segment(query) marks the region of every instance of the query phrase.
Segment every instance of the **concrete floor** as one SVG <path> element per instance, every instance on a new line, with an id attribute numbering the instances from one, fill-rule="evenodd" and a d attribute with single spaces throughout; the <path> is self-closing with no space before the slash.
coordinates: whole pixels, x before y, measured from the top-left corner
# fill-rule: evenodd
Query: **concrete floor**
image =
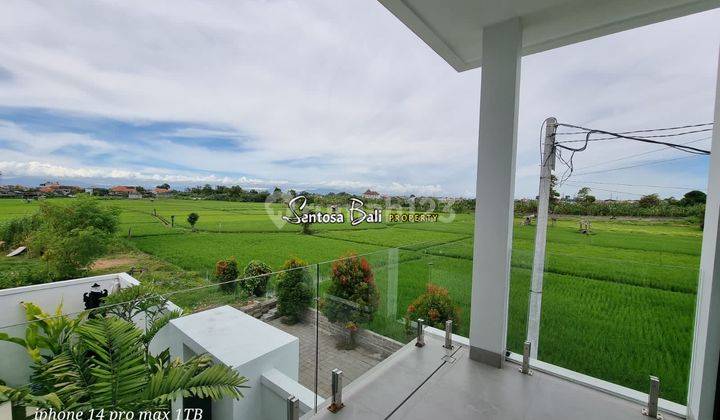
<path id="1" fill-rule="evenodd" d="M 426 346 L 422 348 L 406 346 L 344 389 L 343 396 L 345 407 L 337 414 L 330 413 L 325 406 L 319 408 L 318 414 L 306 418 L 334 420 L 407 419 L 438 419 L 442 420 L 461 419 L 485 420 L 544 419 L 581 419 L 586 420 L 625 419 L 648 420 L 641 412 L 642 406 L 544 373 L 536 372 L 531 376 L 519 374 L 517 365 L 510 363 L 499 369 L 469 360 L 467 347 L 460 346 L 452 352 L 452 361 L 447 361 L 448 352 L 439 338 L 428 336 Z M 664 418 L 670 420 L 678 418 L 665 414 Z"/>

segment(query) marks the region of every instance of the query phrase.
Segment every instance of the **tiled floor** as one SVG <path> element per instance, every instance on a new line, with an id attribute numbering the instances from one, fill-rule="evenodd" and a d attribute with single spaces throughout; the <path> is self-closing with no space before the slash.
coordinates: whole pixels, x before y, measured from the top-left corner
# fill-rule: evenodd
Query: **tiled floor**
<path id="1" fill-rule="evenodd" d="M 451 420 L 458 419 L 491 420 L 570 419 L 596 420 L 615 419 L 648 420 L 641 413 L 642 406 L 538 371 L 532 376 L 519 374 L 517 365 L 506 363 L 502 370 L 469 360 L 467 348 L 462 346 L 455 350 L 449 362 L 440 338 L 428 337 L 426 346 L 420 349 L 409 345 L 391 356 L 362 378 L 343 390 L 344 409 L 334 415 L 322 406 L 313 418 L 332 420 L 410 419 L 414 420 L 429 419 Z M 677 418 L 666 414 L 664 418 L 668 420 Z"/>
<path id="2" fill-rule="evenodd" d="M 346 386 L 376 365 L 383 359 L 381 355 L 373 353 L 360 347 L 353 350 L 341 350 L 337 348 L 338 339 L 321 329 L 319 333 L 319 342 L 318 394 L 326 399 L 330 395 L 331 383 L 331 371 L 336 368 L 343 370 L 344 376 L 344 382 Z M 310 390 L 314 390 L 315 376 L 316 331 L 314 325 L 309 323 L 300 323 L 293 325 L 283 324 L 279 318 L 268 322 L 273 326 L 299 338 L 300 342 L 300 383 Z"/>

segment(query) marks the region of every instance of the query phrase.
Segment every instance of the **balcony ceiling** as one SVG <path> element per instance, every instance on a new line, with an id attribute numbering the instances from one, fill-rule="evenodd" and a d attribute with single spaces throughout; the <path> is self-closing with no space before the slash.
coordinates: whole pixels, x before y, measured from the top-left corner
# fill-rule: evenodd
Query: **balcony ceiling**
<path id="1" fill-rule="evenodd" d="M 482 29 L 487 26 L 516 17 L 520 17 L 523 28 L 523 54 L 527 55 L 658 22 L 720 7 L 720 0 L 378 0 L 382 4 L 458 71 L 464 71 L 481 66 L 482 47 Z"/>

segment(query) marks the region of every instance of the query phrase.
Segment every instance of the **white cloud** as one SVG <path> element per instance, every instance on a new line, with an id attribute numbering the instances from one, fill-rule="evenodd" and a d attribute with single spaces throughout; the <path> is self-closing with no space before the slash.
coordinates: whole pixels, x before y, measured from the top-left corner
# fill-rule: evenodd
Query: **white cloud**
<path id="1" fill-rule="evenodd" d="M 444 194 L 465 194 L 474 191 L 480 78 L 480 70 L 457 74 L 377 2 L 361 0 L 190 1 L 56 2 L 8 1 L 0 18 L 0 63 L 12 77 L 0 80 L 0 107 L 40 107 L 132 121 L 187 121 L 228 128 L 219 130 L 190 128 L 168 134 L 178 138 L 197 136 L 233 138 L 242 133 L 242 144 L 250 150 L 221 152 L 159 140 L 149 147 L 61 132 L 41 136 L 3 125 L 0 130 L 28 146 L 22 150 L 0 149 L 4 161 L 47 162 L 76 170 L 87 166 L 87 156 L 59 156 L 52 152 L 69 144 L 84 145 L 91 154 L 111 155 L 108 167 L 139 174 L 159 174 L 160 160 L 183 167 L 183 177 L 202 179 L 207 173 L 244 175 L 252 180 L 282 179 L 293 185 L 375 186 L 402 191 L 417 188 Z M 536 165 L 540 121 L 552 114 L 565 121 L 618 130 L 701 122 L 712 118 L 720 13 L 710 12 L 524 58 L 519 128 L 517 196 L 535 196 L 538 182 L 530 167 Z M 576 156 L 577 168 L 646 149 L 644 145 L 606 145 Z M 636 182 L 667 178 L 673 176 L 650 170 L 637 172 Z M 308 163 L 299 166 L 277 163 L 291 160 Z M 126 163 L 128 156 L 146 161 Z M 693 176 L 688 182 L 702 182 L 702 177 Z"/>

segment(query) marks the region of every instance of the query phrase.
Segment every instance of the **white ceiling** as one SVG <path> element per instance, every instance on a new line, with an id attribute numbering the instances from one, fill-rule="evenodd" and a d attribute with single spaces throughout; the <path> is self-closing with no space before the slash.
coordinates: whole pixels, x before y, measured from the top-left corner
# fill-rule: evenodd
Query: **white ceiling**
<path id="1" fill-rule="evenodd" d="M 483 27 L 516 17 L 520 18 L 523 29 L 523 54 L 530 54 L 665 20 L 720 7 L 720 0 L 377 0 L 382 4 L 458 71 L 481 67 L 482 41 L 482 31 Z"/>

